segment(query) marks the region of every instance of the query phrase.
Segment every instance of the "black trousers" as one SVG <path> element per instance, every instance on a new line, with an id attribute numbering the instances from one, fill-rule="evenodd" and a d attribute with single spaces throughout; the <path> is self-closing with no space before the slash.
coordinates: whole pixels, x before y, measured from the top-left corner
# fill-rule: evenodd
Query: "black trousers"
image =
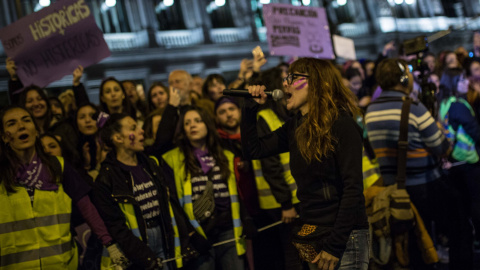
<path id="1" fill-rule="evenodd" d="M 447 236 L 449 240 L 449 269 L 473 269 L 473 229 L 469 220 L 469 209 L 462 198 L 467 196 L 460 191 L 457 185 L 452 185 L 452 178 L 456 178 L 458 182 L 458 177 L 451 174 L 450 178 L 447 176 L 443 178 L 426 184 L 406 187 L 412 201 L 418 210 L 430 235 L 434 241 L 437 235 L 442 234 Z M 411 232 L 410 236 L 409 247 L 411 269 L 433 269 L 433 265 L 428 266 L 424 264 L 417 246 L 415 235 Z"/>
<path id="2" fill-rule="evenodd" d="M 291 242 L 291 238 L 292 224 L 281 224 L 258 233 L 254 239 L 252 239 L 253 249 L 253 253 L 255 269 L 276 269 L 280 270 L 284 269 L 293 270 L 301 270 L 305 267 L 300 259 L 297 251 Z M 281 209 L 260 210 L 259 214 L 253 217 L 257 229 L 275 222 L 281 220 Z"/>

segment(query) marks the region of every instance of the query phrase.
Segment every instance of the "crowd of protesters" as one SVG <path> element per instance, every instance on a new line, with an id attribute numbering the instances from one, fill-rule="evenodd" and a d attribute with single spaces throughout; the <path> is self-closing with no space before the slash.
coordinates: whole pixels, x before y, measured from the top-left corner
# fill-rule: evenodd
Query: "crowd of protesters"
<path id="1" fill-rule="evenodd" d="M 465 49 L 407 55 L 399 47 L 398 58 L 387 57 L 398 49 L 390 41 L 375 61 L 348 61 L 343 64 L 305 57 L 268 69 L 263 68 L 267 60 L 262 54 L 241 61 L 237 78 L 230 83 L 220 74 L 210 74 L 204 79 L 182 70 L 171 71 L 167 83 L 155 82 L 144 92 L 137 81 L 111 77 L 103 79 L 98 92 L 100 104 L 91 103 L 82 82 L 83 66 L 73 70 L 72 88 L 55 97 L 36 85 L 24 85 L 17 76 L 15 61 L 7 57 L 6 65 L 10 76 L 8 93 L 10 104 L 0 111 L 0 206 L 0 269 L 330 269 L 435 269 L 438 264 L 448 264 L 450 269 L 473 269 L 473 251 L 480 246 L 480 58 L 469 57 Z M 413 100 L 408 117 L 408 138 L 405 186 L 419 217 L 406 238 L 385 244 L 371 232 L 368 189 L 373 186 L 389 186 L 396 182 L 398 143 L 402 105 L 407 97 Z M 223 96 L 223 89 L 245 89 L 254 97 L 247 99 Z M 285 98 L 275 101 L 266 97 L 265 90 L 283 89 Z M 88 240 L 74 230 L 86 223 L 92 235 Z"/>

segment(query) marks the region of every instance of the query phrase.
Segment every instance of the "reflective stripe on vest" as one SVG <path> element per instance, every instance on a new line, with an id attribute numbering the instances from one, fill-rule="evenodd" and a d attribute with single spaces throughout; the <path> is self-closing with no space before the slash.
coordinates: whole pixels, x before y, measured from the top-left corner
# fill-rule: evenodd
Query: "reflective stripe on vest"
<path id="1" fill-rule="evenodd" d="M 179 199 L 180 203 L 188 217 L 190 222 L 199 233 L 205 237 L 205 234 L 199 223 L 195 218 L 193 213 L 192 194 L 192 187 L 190 174 L 186 174 L 184 163 L 184 156 L 178 147 L 162 155 L 165 161 L 172 169 L 174 173 L 177 195 Z M 230 174 L 228 180 L 227 179 L 231 203 L 232 217 L 234 228 L 234 237 L 237 238 L 236 243 L 237 254 L 242 256 L 245 252 L 245 241 L 239 237 L 241 237 L 243 228 L 240 218 L 240 208 L 235 176 L 234 173 L 234 155 L 228 151 L 223 151 L 228 160 Z"/>
<path id="2" fill-rule="evenodd" d="M 280 208 L 281 206 L 276 200 L 272 193 L 270 186 L 264 178 L 260 160 L 252 160 L 253 169 L 254 169 L 256 183 L 259 199 L 260 208 L 265 209 L 269 209 Z M 283 174 L 284 178 L 290 189 L 292 194 L 292 203 L 295 204 L 300 202 L 296 196 L 297 188 L 296 183 L 290 171 L 290 163 L 289 165 L 290 155 L 288 151 L 279 155 L 281 164 L 282 164 L 284 170 Z M 272 132 L 281 127 L 283 123 L 274 112 L 270 109 L 264 109 L 257 113 L 257 118 L 262 117 L 265 121 L 269 127 Z"/>
<path id="3" fill-rule="evenodd" d="M 362 158 L 362 164 L 363 180 L 364 190 L 371 186 L 372 185 L 379 179 L 380 179 L 380 170 L 379 165 L 376 159 L 372 160 L 371 161 L 367 155 L 366 154 L 364 149 L 362 152 L 363 157 Z"/>
<path id="4" fill-rule="evenodd" d="M 459 127 L 455 131 L 452 126 L 449 122 L 449 118 L 448 113 L 452 103 L 457 102 L 462 104 L 469 109 L 472 116 L 475 116 L 475 113 L 469 103 L 465 100 L 461 98 L 451 97 L 447 100 L 442 101 L 439 112 L 440 112 L 440 118 L 444 126 L 447 131 L 446 137 L 450 140 L 455 143 L 454 148 L 451 155 L 455 159 L 459 161 L 465 161 L 472 164 L 479 161 L 479 157 L 475 147 L 475 143 L 473 139 L 466 133 L 462 125 L 457 126 Z"/>
<path id="5" fill-rule="evenodd" d="M 24 187 L 18 187 L 15 193 L 7 192 L 4 185 L 0 185 L 0 204 L 2 208 L 0 212 L 0 269 L 77 269 L 78 265 L 77 251 L 70 232 L 70 218 L 72 206 L 71 198 L 65 193 L 62 185 L 58 184 L 58 191 L 35 190 L 33 204 L 27 191 Z M 58 158 L 61 165 L 63 172 L 63 158 Z"/>
<path id="6" fill-rule="evenodd" d="M 132 204 L 126 203 L 119 203 L 119 206 L 126 219 L 126 226 L 131 230 L 133 234 L 141 240 L 142 239 L 135 214 L 134 208 Z M 109 256 L 108 250 L 104 247 L 103 249 L 101 261 L 101 269 L 112 269 L 113 265 L 111 260 Z"/>
<path id="7" fill-rule="evenodd" d="M 176 259 L 176 263 L 178 269 L 179 268 L 183 267 L 183 262 L 181 258 L 181 250 L 180 237 L 178 227 L 175 218 L 174 212 L 169 200 L 168 199 L 170 218 L 171 216 L 172 225 L 174 233 L 175 258 L 176 257 L 180 259 Z M 154 156 L 150 156 L 150 158 L 154 160 L 158 167 L 160 165 L 158 159 Z"/>

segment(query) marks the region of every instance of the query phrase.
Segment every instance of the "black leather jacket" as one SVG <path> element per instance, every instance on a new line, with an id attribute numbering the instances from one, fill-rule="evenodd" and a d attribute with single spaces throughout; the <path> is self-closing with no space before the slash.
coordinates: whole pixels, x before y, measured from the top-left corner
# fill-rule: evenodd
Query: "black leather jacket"
<path id="1" fill-rule="evenodd" d="M 113 150 L 107 156 L 106 160 L 102 163 L 102 167 L 96 180 L 94 189 L 95 193 L 95 203 L 104 220 L 110 234 L 116 243 L 117 242 L 126 256 L 133 264 L 129 269 L 148 269 L 156 259 L 154 252 L 147 246 L 146 224 L 143 218 L 139 205 L 134 197 L 132 189 L 132 178 L 131 173 L 121 168 Z M 145 171 L 151 178 L 158 191 L 158 199 L 160 207 L 161 217 L 160 227 L 162 228 L 164 238 L 163 240 L 165 253 L 167 258 L 171 258 L 175 257 L 174 247 L 174 234 L 168 206 L 168 202 L 170 201 L 175 217 L 176 224 L 179 230 L 182 254 L 194 256 L 196 252 L 190 245 L 189 237 L 195 230 L 188 220 L 188 218 L 179 204 L 175 196 L 170 196 L 169 190 L 166 186 L 163 173 L 154 161 L 142 153 L 137 154 L 139 164 L 143 167 Z M 126 219 L 119 206 L 119 202 L 126 203 L 130 203 L 133 205 L 139 228 L 142 239 L 136 237 L 126 225 Z"/>

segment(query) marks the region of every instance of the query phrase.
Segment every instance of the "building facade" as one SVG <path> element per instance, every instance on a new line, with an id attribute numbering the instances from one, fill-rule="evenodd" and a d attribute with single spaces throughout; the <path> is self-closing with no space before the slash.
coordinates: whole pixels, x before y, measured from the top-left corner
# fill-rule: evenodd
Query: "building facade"
<path id="1" fill-rule="evenodd" d="M 287 61 L 289 57 L 268 56 L 268 47 L 262 13 L 263 4 L 276 3 L 322 7 L 326 8 L 332 34 L 336 34 L 354 39 L 357 57 L 361 59 L 375 59 L 385 43 L 394 40 L 400 41 L 423 34 L 429 36 L 441 30 L 453 29 L 452 33 L 432 43 L 430 49 L 435 52 L 463 45 L 469 51 L 472 47 L 472 31 L 480 28 L 480 21 L 476 17 L 480 12 L 480 3 L 474 0 L 263 0 L 85 0 L 90 7 L 99 28 L 103 31 L 106 42 L 112 52 L 112 56 L 91 67 L 86 68 L 83 80 L 91 100 L 98 103 L 98 88 L 103 78 L 113 76 L 121 80 L 136 80 L 146 88 L 154 81 L 166 82 L 170 71 L 177 69 L 184 69 L 191 73 L 204 77 L 212 73 L 221 73 L 228 79 L 234 79 L 239 68 L 240 61 L 245 58 L 252 58 L 251 50 L 258 45 L 262 47 L 268 58 L 267 67 L 275 66 L 282 61 Z M 51 0 L 0 0 L 0 28 L 49 4 Z M 4 66 L 6 55 L 0 44 L 0 104 L 5 105 L 8 80 L 8 74 Z M 47 87 L 51 94 L 56 94 L 70 87 L 72 76 L 67 76 Z"/>

